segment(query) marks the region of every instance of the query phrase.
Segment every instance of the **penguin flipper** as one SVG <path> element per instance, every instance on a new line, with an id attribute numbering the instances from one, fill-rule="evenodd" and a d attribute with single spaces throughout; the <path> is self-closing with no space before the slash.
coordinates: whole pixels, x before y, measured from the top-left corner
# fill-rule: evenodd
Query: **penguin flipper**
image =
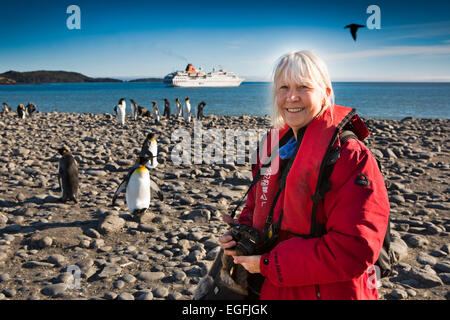
<path id="1" fill-rule="evenodd" d="M 119 186 L 116 191 L 113 197 L 112 202 L 113 207 L 117 198 L 122 191 L 126 190 L 128 183 L 132 174 L 137 167 L 135 164 L 128 172 Z"/>
<path id="2" fill-rule="evenodd" d="M 150 180 L 150 186 L 151 190 L 154 190 L 160 201 L 163 201 L 164 199 L 163 193 L 162 192 L 157 184 L 151 179 Z"/>
<path id="3" fill-rule="evenodd" d="M 112 200 L 112 205 L 114 206 L 117 199 L 117 198 L 121 192 L 125 190 L 128 184 L 128 179 L 126 179 L 120 184 L 115 193 Z"/>

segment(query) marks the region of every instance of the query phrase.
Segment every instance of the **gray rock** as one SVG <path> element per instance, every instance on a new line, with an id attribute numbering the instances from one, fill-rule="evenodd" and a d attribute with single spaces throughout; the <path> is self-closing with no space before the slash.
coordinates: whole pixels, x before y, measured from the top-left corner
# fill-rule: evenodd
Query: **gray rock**
<path id="1" fill-rule="evenodd" d="M 12 297 L 16 296 L 17 292 L 15 289 L 11 288 L 12 289 L 4 289 L 2 292 L 5 296 L 9 298 L 14 298 Z"/>
<path id="2" fill-rule="evenodd" d="M 22 267 L 27 268 L 45 267 L 54 267 L 54 264 L 50 263 L 43 262 L 37 261 L 28 261 L 22 265 Z"/>
<path id="3" fill-rule="evenodd" d="M 450 273 L 450 260 L 446 260 L 435 264 L 433 268 L 439 272 L 448 273 Z"/>
<path id="4" fill-rule="evenodd" d="M 115 300 L 117 297 L 119 295 L 113 292 L 108 292 L 104 294 L 103 298 L 109 300 Z"/>
<path id="5" fill-rule="evenodd" d="M 50 297 L 55 298 L 63 296 L 67 288 L 66 284 L 64 283 L 57 283 L 59 284 L 54 284 L 44 287 L 41 291 L 42 294 Z"/>
<path id="6" fill-rule="evenodd" d="M 442 280 L 445 283 L 443 284 L 449 285 L 450 283 L 450 273 L 440 273 L 439 276 Z"/>
<path id="7" fill-rule="evenodd" d="M 107 217 L 100 222 L 98 228 L 100 232 L 105 233 L 111 233 L 119 231 L 125 224 L 125 220 L 115 215 L 108 215 Z"/>
<path id="8" fill-rule="evenodd" d="M 39 240 L 39 244 L 38 244 L 40 248 L 46 248 L 50 247 L 53 243 L 53 239 L 47 236 Z"/>
<path id="9" fill-rule="evenodd" d="M 99 275 L 97 275 L 101 278 L 109 278 L 116 275 L 120 274 L 122 270 L 121 267 L 114 264 L 108 263 L 106 263 L 103 269 Z"/>
<path id="10" fill-rule="evenodd" d="M 8 281 L 10 278 L 9 274 L 5 273 L 1 274 L 0 275 L 0 282 Z"/>
<path id="11" fill-rule="evenodd" d="M 408 274 L 410 277 L 418 281 L 426 287 L 433 287 L 438 286 L 443 284 L 442 280 L 439 277 L 436 273 L 431 267 L 427 265 L 424 269 L 419 269 L 415 267 L 412 267 Z"/>
<path id="12" fill-rule="evenodd" d="M 135 300 L 133 295 L 129 293 L 125 292 L 123 293 L 121 293 L 117 298 L 117 300 Z"/>
<path id="13" fill-rule="evenodd" d="M 134 283 L 136 281 L 136 277 L 134 277 L 134 276 L 130 274 L 125 274 L 127 275 L 124 275 L 121 279 L 127 283 Z"/>
<path id="14" fill-rule="evenodd" d="M 145 292 L 140 294 L 137 298 L 136 300 L 153 300 L 153 293 L 149 291 L 150 292 Z"/>
<path id="15" fill-rule="evenodd" d="M 164 298 L 169 294 L 169 290 L 165 287 L 159 287 L 154 290 L 153 289 L 153 293 L 154 297 L 160 298 Z"/>
<path id="16" fill-rule="evenodd" d="M 433 257 L 425 253 L 419 253 L 419 255 L 417 259 L 417 261 L 421 264 L 425 265 L 429 265 L 433 266 L 436 264 L 437 260 Z"/>
<path id="17" fill-rule="evenodd" d="M 137 275 L 136 277 L 140 280 L 144 281 L 149 282 L 157 281 L 165 277 L 165 274 L 162 272 L 142 272 L 138 274 Z"/>
<path id="18" fill-rule="evenodd" d="M 427 239 L 424 237 L 417 235 L 406 234 L 403 238 L 411 247 L 416 248 L 422 248 L 426 247 L 429 243 L 428 239 Z"/>
<path id="19" fill-rule="evenodd" d="M 448 254 L 450 254 L 450 244 L 446 244 L 444 245 L 439 249 L 447 253 Z"/>
<path id="20" fill-rule="evenodd" d="M 395 262 L 398 262 L 404 260 L 408 255 L 408 247 L 407 245 L 401 238 L 397 237 L 392 237 L 392 241 L 390 245 L 390 247 L 393 253 Z"/>
<path id="21" fill-rule="evenodd" d="M 173 277 L 175 281 L 182 281 L 187 277 L 186 273 L 180 270 L 176 270 L 175 272 L 174 270 Z"/>
<path id="22" fill-rule="evenodd" d="M 54 264 L 59 267 L 62 267 L 66 265 L 67 263 L 67 259 L 63 256 L 59 254 L 56 254 L 49 256 L 47 259 L 48 262 Z"/>
<path id="23" fill-rule="evenodd" d="M 122 289 L 125 285 L 125 282 L 121 280 L 118 280 L 114 282 L 114 288 L 118 289 Z"/>
<path id="24" fill-rule="evenodd" d="M 395 299 L 400 300 L 400 299 L 404 299 L 408 298 L 408 294 L 405 290 L 399 289 L 394 289 L 391 293 L 390 295 Z"/>

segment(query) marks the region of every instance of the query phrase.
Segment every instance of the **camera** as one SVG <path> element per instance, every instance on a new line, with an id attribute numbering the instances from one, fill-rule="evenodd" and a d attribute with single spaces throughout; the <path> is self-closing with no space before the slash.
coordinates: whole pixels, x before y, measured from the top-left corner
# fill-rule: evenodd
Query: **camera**
<path id="1" fill-rule="evenodd" d="M 261 254 L 261 250 L 263 246 L 264 241 L 262 236 L 257 229 L 242 224 L 238 224 L 231 227 L 231 235 L 233 239 L 237 243 L 235 247 L 229 249 L 235 250 L 238 256 L 245 256 Z"/>

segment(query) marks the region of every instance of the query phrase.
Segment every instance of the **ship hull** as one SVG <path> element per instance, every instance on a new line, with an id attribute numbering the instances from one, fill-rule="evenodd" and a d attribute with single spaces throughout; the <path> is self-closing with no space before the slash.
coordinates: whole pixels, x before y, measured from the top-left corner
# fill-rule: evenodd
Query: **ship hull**
<path id="1" fill-rule="evenodd" d="M 242 80 L 236 81 L 207 81 L 195 80 L 191 80 L 189 81 L 169 81 L 165 82 L 166 85 L 174 87 L 239 87 L 242 82 Z"/>

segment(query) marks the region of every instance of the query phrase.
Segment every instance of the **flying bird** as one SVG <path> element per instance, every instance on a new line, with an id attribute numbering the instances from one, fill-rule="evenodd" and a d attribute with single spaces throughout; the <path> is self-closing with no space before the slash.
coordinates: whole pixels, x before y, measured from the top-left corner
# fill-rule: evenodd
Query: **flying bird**
<path id="1" fill-rule="evenodd" d="M 356 35 L 358 28 L 366 27 L 364 25 L 356 24 L 350 24 L 344 27 L 345 28 L 350 28 L 350 31 L 352 36 L 354 40 L 355 42 L 356 40 Z"/>

